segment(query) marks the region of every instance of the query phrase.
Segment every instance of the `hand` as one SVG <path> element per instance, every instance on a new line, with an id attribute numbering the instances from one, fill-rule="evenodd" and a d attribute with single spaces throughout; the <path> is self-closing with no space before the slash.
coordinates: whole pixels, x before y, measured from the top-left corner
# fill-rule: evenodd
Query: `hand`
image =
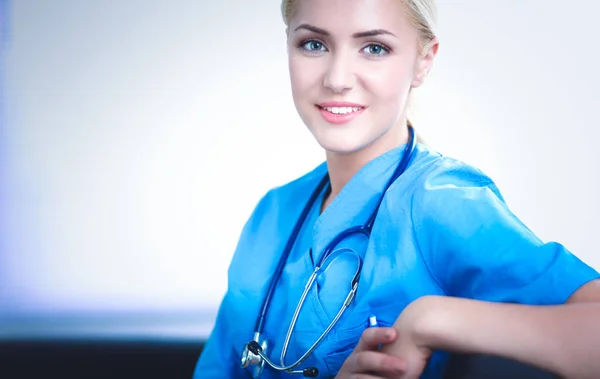
<path id="1" fill-rule="evenodd" d="M 398 331 L 394 328 L 368 328 L 363 332 L 357 345 L 351 354 L 345 361 L 337 375 L 336 379 L 350 378 L 355 379 L 375 379 L 382 378 L 391 379 L 402 378 L 407 368 L 406 362 L 402 359 L 396 356 L 390 355 L 378 350 L 378 346 L 383 346 L 396 342 L 399 335 Z"/>
<path id="2" fill-rule="evenodd" d="M 402 359 L 407 365 L 405 372 L 397 378 L 406 379 L 418 379 L 422 373 L 431 357 L 433 350 L 427 340 L 431 328 L 432 318 L 428 317 L 439 303 L 442 298 L 432 297 L 422 297 L 414 301 L 405 308 L 394 324 L 394 328 L 398 331 L 398 337 L 394 342 L 383 347 L 382 352 Z"/>

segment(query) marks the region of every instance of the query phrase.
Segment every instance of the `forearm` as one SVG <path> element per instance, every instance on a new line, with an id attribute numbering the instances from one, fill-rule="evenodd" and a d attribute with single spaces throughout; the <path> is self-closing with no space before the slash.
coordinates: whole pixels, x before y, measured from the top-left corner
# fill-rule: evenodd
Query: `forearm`
<path id="1" fill-rule="evenodd" d="M 424 314 L 427 322 L 423 322 L 423 341 L 432 348 L 458 352 L 497 355 L 527 363 L 553 372 L 565 378 L 600 378 L 600 303 L 571 304 L 562 306 L 527 306 L 515 304 L 502 304 L 454 298 L 434 298 L 426 301 L 437 303 Z"/>

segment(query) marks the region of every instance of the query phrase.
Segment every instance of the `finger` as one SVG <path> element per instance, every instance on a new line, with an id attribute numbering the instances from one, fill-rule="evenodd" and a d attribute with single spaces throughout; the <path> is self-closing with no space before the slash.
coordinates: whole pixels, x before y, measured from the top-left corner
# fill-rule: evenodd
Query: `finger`
<path id="1" fill-rule="evenodd" d="M 349 372 L 356 373 L 364 373 L 375 374 L 379 376 L 390 377 L 396 377 L 405 373 L 408 367 L 406 363 L 403 359 L 390 355 L 374 351 L 364 351 L 351 354 L 346 363 Z"/>
<path id="2" fill-rule="evenodd" d="M 360 339 L 357 344 L 354 351 L 358 352 L 366 350 L 375 350 L 380 345 L 392 343 L 396 340 L 398 333 L 396 329 L 392 327 L 387 328 L 385 327 L 379 327 L 377 328 L 367 328 L 362 334 Z"/>

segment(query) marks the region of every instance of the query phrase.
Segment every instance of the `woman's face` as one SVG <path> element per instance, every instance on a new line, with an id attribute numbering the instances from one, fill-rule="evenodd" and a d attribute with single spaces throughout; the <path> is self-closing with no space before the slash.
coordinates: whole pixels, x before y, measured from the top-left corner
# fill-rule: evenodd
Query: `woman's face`
<path id="1" fill-rule="evenodd" d="M 296 0 L 297 10 L 288 25 L 288 44 L 289 66 L 293 98 L 300 117 L 323 148 L 333 153 L 352 153 L 379 141 L 396 138 L 401 125 L 405 123 L 407 99 L 411 88 L 418 87 L 429 70 L 435 53 L 420 55 L 418 34 L 410 24 L 403 3 L 398 0 Z M 403 141 L 389 141 L 383 146 L 398 144 Z"/>

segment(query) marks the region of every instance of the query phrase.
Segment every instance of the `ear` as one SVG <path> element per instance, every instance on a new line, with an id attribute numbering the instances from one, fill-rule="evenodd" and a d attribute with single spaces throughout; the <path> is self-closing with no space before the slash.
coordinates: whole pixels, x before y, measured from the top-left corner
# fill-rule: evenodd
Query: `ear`
<path id="1" fill-rule="evenodd" d="M 439 41 L 434 38 L 424 47 L 423 51 L 417 59 L 417 63 L 415 67 L 415 71 L 413 80 L 411 84 L 411 88 L 416 88 L 420 86 L 424 81 L 426 77 L 431 70 L 433 66 L 433 62 L 438 50 L 439 46 Z"/>

